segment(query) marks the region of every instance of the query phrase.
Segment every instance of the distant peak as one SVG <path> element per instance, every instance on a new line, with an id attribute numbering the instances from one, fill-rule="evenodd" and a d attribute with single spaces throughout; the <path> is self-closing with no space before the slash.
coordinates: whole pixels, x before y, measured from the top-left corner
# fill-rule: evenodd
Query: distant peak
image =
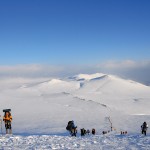
<path id="1" fill-rule="evenodd" d="M 106 74 L 100 73 L 97 73 L 93 74 L 79 74 L 69 78 L 72 79 L 79 81 L 84 80 L 90 80 L 103 77 L 104 76 L 108 76 Z"/>
<path id="2" fill-rule="evenodd" d="M 52 84 L 56 84 L 64 82 L 65 81 L 63 81 L 59 79 L 51 79 L 48 83 Z"/>

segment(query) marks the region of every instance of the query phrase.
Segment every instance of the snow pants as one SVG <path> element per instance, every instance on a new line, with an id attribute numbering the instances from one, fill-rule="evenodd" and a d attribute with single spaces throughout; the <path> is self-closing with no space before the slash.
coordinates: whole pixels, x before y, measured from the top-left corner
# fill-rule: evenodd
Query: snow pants
<path id="1" fill-rule="evenodd" d="M 146 130 L 142 130 L 142 135 L 143 133 L 146 137 Z"/>
<path id="2" fill-rule="evenodd" d="M 9 121 L 5 121 L 6 134 L 12 134 L 11 122 Z"/>

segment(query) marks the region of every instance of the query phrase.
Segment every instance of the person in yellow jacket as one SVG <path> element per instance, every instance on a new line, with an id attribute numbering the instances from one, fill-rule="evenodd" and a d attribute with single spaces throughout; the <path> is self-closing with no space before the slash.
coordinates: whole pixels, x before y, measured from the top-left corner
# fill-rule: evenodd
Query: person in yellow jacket
<path id="1" fill-rule="evenodd" d="M 12 117 L 10 112 L 5 112 L 3 119 L 4 123 L 5 121 L 6 134 L 12 134 L 11 121 L 12 123 Z"/>

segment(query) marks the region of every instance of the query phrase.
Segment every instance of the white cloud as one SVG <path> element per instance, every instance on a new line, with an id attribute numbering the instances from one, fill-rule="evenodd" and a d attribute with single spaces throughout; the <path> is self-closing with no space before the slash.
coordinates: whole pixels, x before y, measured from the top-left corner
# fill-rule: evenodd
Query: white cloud
<path id="1" fill-rule="evenodd" d="M 6 66 L 0 66 L 0 78 L 5 77 L 15 77 L 34 78 L 53 77 L 64 77 L 73 75 L 81 73 L 88 73 L 88 74 L 92 73 L 103 72 L 101 73 L 114 74 L 120 76 L 124 78 L 135 80 L 139 82 L 141 82 L 145 84 L 150 84 L 150 61 L 137 61 L 128 60 L 124 61 L 114 61 L 104 62 L 99 64 L 93 65 L 70 65 L 66 66 L 50 65 L 42 65 L 36 64 L 26 65 Z"/>
<path id="2" fill-rule="evenodd" d="M 139 82 L 141 82 L 145 84 L 150 84 L 150 61 L 135 61 L 127 60 L 125 61 L 119 61 L 121 62 L 117 61 L 108 62 L 101 64 L 97 65 L 97 70 L 102 70 L 102 72 L 110 73 L 113 74 L 118 75 L 122 77 L 138 81 Z"/>
<path id="3" fill-rule="evenodd" d="M 42 77 L 55 76 L 60 73 L 63 69 L 63 67 L 47 65 L 32 64 L 30 65 L 24 65 L 8 66 L 0 66 L 0 77 Z"/>

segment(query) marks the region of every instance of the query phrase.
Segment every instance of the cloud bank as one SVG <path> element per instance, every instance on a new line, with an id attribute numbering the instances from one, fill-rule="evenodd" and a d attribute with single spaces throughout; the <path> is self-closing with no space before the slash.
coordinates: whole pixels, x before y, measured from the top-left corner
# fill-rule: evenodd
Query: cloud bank
<path id="1" fill-rule="evenodd" d="M 112 62 L 108 62 L 101 64 L 97 65 L 97 69 L 98 68 L 104 72 L 117 75 L 123 78 L 134 80 L 145 84 L 148 85 L 150 85 L 150 61 L 136 61 L 126 60 L 128 61 Z"/>
<path id="2" fill-rule="evenodd" d="M 61 66 L 55 65 L 45 65 L 35 64 L 25 65 L 5 66 L 0 66 L 0 79 L 9 77 L 12 78 L 20 77 L 27 78 L 37 78 L 50 77 L 48 78 L 55 77 L 65 77 L 74 75 L 82 73 L 86 73 L 88 74 L 95 73 L 99 72 L 108 74 L 112 74 L 128 79 L 134 80 L 143 83 L 147 85 L 150 85 L 150 61 L 135 61 L 127 60 L 125 61 L 113 61 L 105 62 L 93 65 L 59 65 Z"/>

